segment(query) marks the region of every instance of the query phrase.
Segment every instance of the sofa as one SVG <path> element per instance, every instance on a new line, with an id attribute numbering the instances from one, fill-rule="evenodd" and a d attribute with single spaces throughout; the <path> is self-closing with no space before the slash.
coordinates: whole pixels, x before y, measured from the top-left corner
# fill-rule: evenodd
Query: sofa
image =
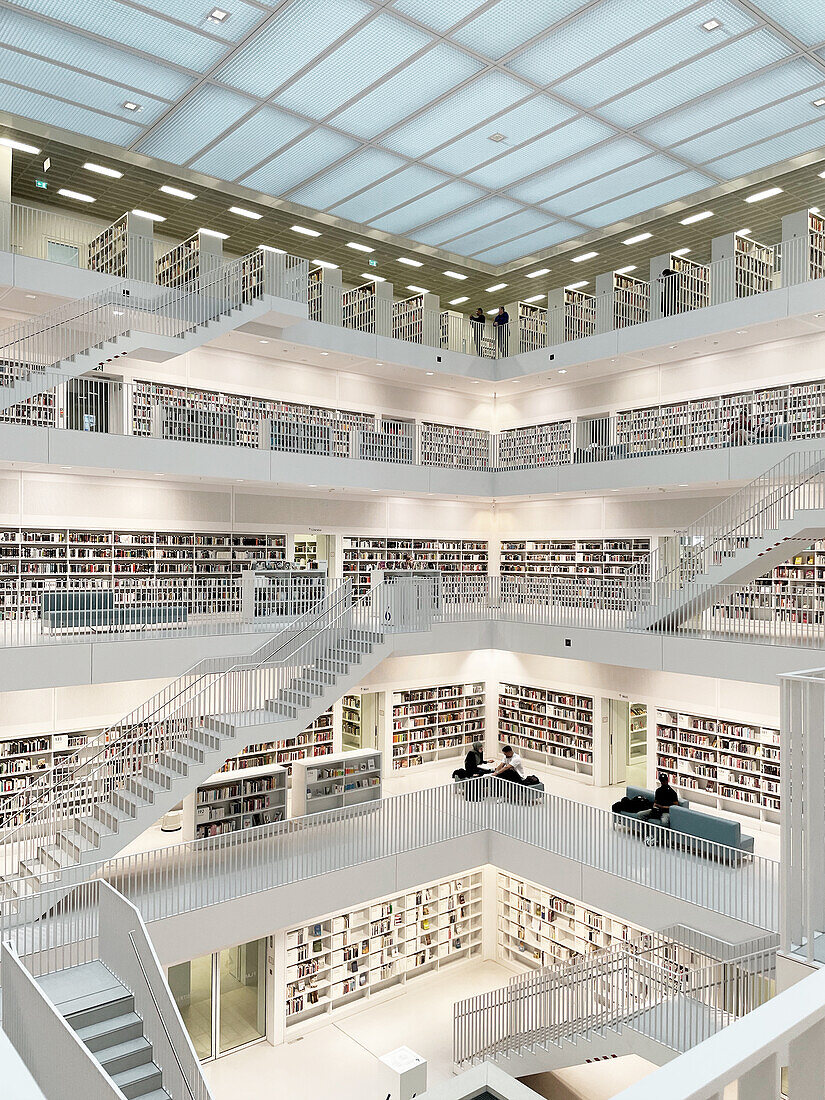
<path id="1" fill-rule="evenodd" d="M 675 845 L 689 851 L 704 851 L 703 842 L 711 842 L 736 850 L 744 855 L 752 855 L 754 851 L 754 837 L 741 833 L 741 827 L 738 821 L 717 817 L 711 814 L 691 809 L 687 800 L 682 799 L 670 809 L 670 834 Z M 637 815 L 628 811 L 614 812 L 615 819 L 623 819 L 648 843 L 656 843 L 656 829 L 648 826 L 646 822 L 640 822 L 634 827 Z M 653 803 L 654 791 L 629 785 L 626 789 L 626 797 L 631 798 L 640 796 Z"/>

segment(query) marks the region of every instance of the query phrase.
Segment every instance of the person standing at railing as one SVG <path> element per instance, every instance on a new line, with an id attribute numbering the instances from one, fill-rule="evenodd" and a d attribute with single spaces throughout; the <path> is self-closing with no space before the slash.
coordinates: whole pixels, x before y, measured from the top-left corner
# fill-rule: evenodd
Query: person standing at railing
<path id="1" fill-rule="evenodd" d="M 730 445 L 735 446 L 746 446 L 753 442 L 754 436 L 754 424 L 749 411 L 747 408 L 743 408 L 737 418 L 729 422 L 729 427 Z"/>
<path id="2" fill-rule="evenodd" d="M 486 321 L 483 310 L 480 306 L 470 316 L 469 321 L 475 347 L 476 354 L 480 356 L 483 354 L 483 340 Z"/>
<path id="3" fill-rule="evenodd" d="M 497 353 L 498 357 L 504 357 L 508 355 L 509 335 L 509 324 L 510 320 L 509 315 L 503 306 L 499 306 L 498 311 L 493 322 L 496 334 Z"/>

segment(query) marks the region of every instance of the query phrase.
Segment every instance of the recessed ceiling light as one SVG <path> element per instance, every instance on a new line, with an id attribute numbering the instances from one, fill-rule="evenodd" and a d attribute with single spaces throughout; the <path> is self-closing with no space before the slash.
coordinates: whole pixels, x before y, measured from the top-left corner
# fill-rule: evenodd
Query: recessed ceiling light
<path id="1" fill-rule="evenodd" d="M 317 487 L 317 485 L 313 483 L 312 483 L 307 486 L 311 488 Z"/>
<path id="2" fill-rule="evenodd" d="M 61 464 L 60 469 L 67 470 L 72 470 L 73 466 L 62 465 Z"/>
<path id="3" fill-rule="evenodd" d="M 321 354 L 321 356 L 327 356 L 330 354 L 327 352 L 323 351 L 319 354 Z"/>
<path id="4" fill-rule="evenodd" d="M 574 290 L 579 289 L 588 285 L 588 281 L 584 280 L 573 284 L 568 284 L 564 289 Z"/>
<path id="5" fill-rule="evenodd" d="M 644 232 L 623 240 L 623 244 L 629 246 L 649 239 L 653 236 L 651 232 Z"/>
<path id="6" fill-rule="evenodd" d="M 818 214 L 820 212 L 820 208 L 818 207 L 810 207 L 809 210 L 810 213 Z"/>
<path id="7" fill-rule="evenodd" d="M 429 291 L 419 286 L 413 285 L 409 285 L 405 288 L 413 291 L 417 293 L 429 293 Z"/>
<path id="8" fill-rule="evenodd" d="M 489 315 L 496 315 L 498 312 L 498 307 L 494 307 L 488 310 L 485 312 Z"/>
<path id="9" fill-rule="evenodd" d="M 637 265 L 628 265 L 615 271 L 616 274 L 625 275 L 637 270 Z"/>
<path id="10" fill-rule="evenodd" d="M 594 258 L 598 256 L 598 252 L 594 251 L 590 251 L 579 255 L 579 256 L 571 258 L 571 262 L 578 263 Z"/>
<path id="11" fill-rule="evenodd" d="M 742 335 L 747 334 L 747 330 L 736 330 L 737 332 L 737 334 Z"/>
<path id="12" fill-rule="evenodd" d="M 531 279 L 545 275 L 550 272 L 550 268 L 542 268 L 534 271 L 525 275 L 526 278 Z"/>
<path id="13" fill-rule="evenodd" d="M 197 197 L 194 193 L 168 185 L 163 185 L 158 189 L 162 192 L 171 196 L 192 201 Z"/>
<path id="14" fill-rule="evenodd" d="M 687 255 L 691 252 L 691 248 L 682 248 L 671 253 L 673 254 L 671 255 L 679 257 Z"/>
<path id="15" fill-rule="evenodd" d="M 506 135 L 499 132 L 495 132 L 489 136 L 489 140 L 494 141 L 492 142 L 500 143 L 506 140 Z"/>
<path id="16" fill-rule="evenodd" d="M 480 384 L 480 380 L 471 380 L 471 384 L 478 385 L 476 384 Z"/>
<path id="17" fill-rule="evenodd" d="M 312 262 L 313 266 L 329 269 L 336 269 L 340 266 L 334 263 L 318 259 L 314 259 Z"/>
<path id="18" fill-rule="evenodd" d="M 222 24 L 228 19 L 230 14 L 228 11 L 218 8 L 213 8 L 207 17 L 207 21 L 217 24 Z"/>
<path id="19" fill-rule="evenodd" d="M 704 211 L 689 216 L 681 220 L 679 224 L 688 225 L 704 220 L 713 216 L 713 211 Z"/>
<path id="20" fill-rule="evenodd" d="M 138 209 L 134 209 L 130 212 L 138 216 L 143 217 L 154 222 L 163 222 L 167 219 L 165 217 L 154 213 Z"/>
<path id="21" fill-rule="evenodd" d="M 434 376 L 434 372 L 428 372 L 425 372 L 427 376 Z"/>
<path id="22" fill-rule="evenodd" d="M 671 345 L 669 346 L 671 350 L 675 350 L 677 347 L 677 345 Z"/>
<path id="23" fill-rule="evenodd" d="M 228 239 L 229 235 L 221 232 L 206 228 L 200 227 L 198 230 L 199 233 L 224 240 Z"/>
<path id="24" fill-rule="evenodd" d="M 721 21 L 713 18 L 701 24 L 703 30 L 710 32 L 721 27 Z"/>
<path id="25" fill-rule="evenodd" d="M 376 250 L 372 247 L 356 242 L 347 242 L 347 247 L 354 250 L 366 253 L 371 253 Z"/>
<path id="26" fill-rule="evenodd" d="M 138 112 L 142 111 L 142 106 L 132 101 L 125 101 L 122 106 L 127 110 L 133 112 Z"/>
<path id="27" fill-rule="evenodd" d="M 449 301 L 449 305 L 459 305 L 465 303 L 470 299 L 466 296 L 463 296 Z"/>
<path id="28" fill-rule="evenodd" d="M 568 370 L 564 369 L 559 369 L 558 372 L 560 374 L 566 374 Z"/>
<path id="29" fill-rule="evenodd" d="M 381 492 L 381 490 L 377 488 L 373 488 L 369 490 L 372 492 L 375 493 Z"/>
<path id="30" fill-rule="evenodd" d="M 506 283 L 498 283 L 493 285 L 486 288 L 486 292 L 490 293 L 499 291 L 509 285 Z"/>
<path id="31" fill-rule="evenodd" d="M 84 169 L 99 175 L 117 179 L 122 178 L 123 173 L 117 170 L 89 162 L 85 162 L 83 166 Z"/>
<path id="32" fill-rule="evenodd" d="M 542 300 L 546 297 L 544 294 L 538 294 L 524 299 L 525 302 L 529 303 L 533 303 Z"/>
<path id="33" fill-rule="evenodd" d="M 374 282 L 383 282 L 387 280 L 383 277 L 378 276 L 371 272 L 363 272 L 359 274 L 361 277 Z"/>
<path id="34" fill-rule="evenodd" d="M 286 254 L 285 250 L 264 244 L 259 244 L 258 249 L 262 251 L 270 252 L 276 254 Z"/>
<path id="35" fill-rule="evenodd" d="M 269 341 L 267 340 L 259 340 L 259 343 L 264 345 L 269 343 Z"/>
<path id="36" fill-rule="evenodd" d="M 318 237 L 322 234 L 320 232 L 303 226 L 293 225 L 290 230 L 300 234 L 312 237 Z"/>
<path id="37" fill-rule="evenodd" d="M 406 257 L 398 257 L 397 262 L 410 266 L 414 267 L 419 268 L 423 266 L 422 262 Z"/>
<path id="38" fill-rule="evenodd" d="M 813 105 L 817 107 L 821 107 L 825 106 L 825 97 L 817 99 L 813 101 Z"/>
<path id="39" fill-rule="evenodd" d="M 26 299 L 35 300 L 36 300 L 36 295 L 34 294 L 27 293 L 25 296 Z"/>
<path id="40" fill-rule="evenodd" d="M 783 191 L 782 187 L 775 186 L 753 194 L 746 197 L 744 201 L 747 203 L 752 203 L 764 200 L 782 193 Z"/>
<path id="41" fill-rule="evenodd" d="M 442 272 L 446 276 L 458 280 L 465 280 L 469 277 L 465 274 L 450 270 L 446 270 Z"/>
<path id="42" fill-rule="evenodd" d="M 38 148 L 9 138 L 4 137 L 0 139 L 0 145 L 22 152 L 34 154 L 38 154 L 42 151 Z"/>
<path id="43" fill-rule="evenodd" d="M 253 220 L 261 220 L 264 216 L 260 213 L 243 208 L 235 206 L 231 206 L 228 211 L 238 215 Z"/>
<path id="44" fill-rule="evenodd" d="M 62 188 L 57 191 L 59 195 L 82 202 L 89 203 L 93 203 L 96 201 L 94 197 L 67 189 L 62 189 Z"/>

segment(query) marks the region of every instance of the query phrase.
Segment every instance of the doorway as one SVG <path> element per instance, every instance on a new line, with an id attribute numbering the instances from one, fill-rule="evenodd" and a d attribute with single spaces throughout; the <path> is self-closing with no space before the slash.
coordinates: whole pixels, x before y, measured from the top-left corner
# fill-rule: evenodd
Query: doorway
<path id="1" fill-rule="evenodd" d="M 170 967 L 168 973 L 169 985 L 198 1057 L 203 1062 L 266 1038 L 266 939 L 258 939 Z"/>
<path id="2" fill-rule="evenodd" d="M 326 570 L 329 576 L 332 571 L 332 556 L 334 549 L 334 540 L 332 536 L 318 533 L 295 534 L 295 547 L 294 558 L 297 564 L 304 568 L 310 568 L 314 566 Z"/>
<path id="3" fill-rule="evenodd" d="M 376 749 L 380 747 L 380 734 L 384 711 L 384 692 L 364 692 L 362 693 L 349 693 L 342 698 L 342 747 L 344 751 L 364 749 Z"/>
<path id="4" fill-rule="evenodd" d="M 606 747 L 609 764 L 607 777 L 609 785 L 627 784 L 642 787 L 646 787 L 647 777 L 647 704 L 623 699 L 602 699 L 602 713 L 607 735 Z"/>

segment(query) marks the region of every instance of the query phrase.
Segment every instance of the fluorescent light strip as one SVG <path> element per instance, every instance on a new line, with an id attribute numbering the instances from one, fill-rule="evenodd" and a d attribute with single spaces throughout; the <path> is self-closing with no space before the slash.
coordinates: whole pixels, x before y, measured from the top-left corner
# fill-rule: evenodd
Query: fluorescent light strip
<path id="1" fill-rule="evenodd" d="M 691 215 L 680 221 L 680 225 L 690 225 L 707 219 L 713 216 L 713 211 L 704 211 L 702 212 Z"/>
<path id="2" fill-rule="evenodd" d="M 418 268 L 422 267 L 423 263 L 416 260 L 405 257 L 398 257 L 397 262 L 410 266 Z"/>
<path id="3" fill-rule="evenodd" d="M 775 186 L 753 194 L 746 197 L 744 201 L 747 203 L 755 203 L 775 196 L 784 192 L 781 187 Z"/>
<path id="4" fill-rule="evenodd" d="M 123 177 L 123 173 L 117 170 L 89 162 L 85 162 L 83 166 L 84 169 L 99 175 L 119 179 Z"/>
<path id="5" fill-rule="evenodd" d="M 229 208 L 229 212 L 252 220 L 260 220 L 264 217 L 262 214 L 240 207 L 233 206 Z"/>
<path id="6" fill-rule="evenodd" d="M 300 234 L 312 237 L 319 237 L 321 233 L 303 226 L 293 225 L 290 230 Z"/>
<path id="7" fill-rule="evenodd" d="M 463 296 L 450 301 L 449 304 L 452 305 L 459 305 L 469 301 L 469 297 Z"/>
<path id="8" fill-rule="evenodd" d="M 747 236 L 751 235 L 752 231 L 749 227 L 736 231 L 736 235 L 743 236 Z"/>
<path id="9" fill-rule="evenodd" d="M 637 270 L 637 265 L 631 265 L 618 269 L 614 273 L 622 275 L 628 274 L 636 270 Z"/>
<path id="10" fill-rule="evenodd" d="M 523 300 L 528 303 L 533 303 L 544 299 L 547 296 L 542 294 L 538 294 L 527 298 Z"/>
<path id="11" fill-rule="evenodd" d="M 579 256 L 571 258 L 571 262 L 575 263 L 579 263 L 596 257 L 599 255 L 597 251 L 591 251 L 579 255 Z"/>
<path id="12" fill-rule="evenodd" d="M 445 276 L 461 281 L 465 280 L 469 277 L 464 274 L 450 270 L 446 270 L 442 272 Z"/>
<path id="13" fill-rule="evenodd" d="M 366 253 L 372 253 L 376 250 L 374 248 L 357 242 L 347 242 L 347 247 L 354 250 Z"/>
<path id="14" fill-rule="evenodd" d="M 340 266 L 334 263 L 318 259 L 311 260 L 311 262 L 314 266 L 329 269 L 336 269 Z"/>
<path id="15" fill-rule="evenodd" d="M 286 254 L 285 250 L 264 244 L 259 244 L 258 248 L 259 250 L 276 254 Z"/>
<path id="16" fill-rule="evenodd" d="M 42 151 L 38 148 L 9 138 L 4 137 L 0 139 L 0 145 L 22 152 L 34 154 L 38 154 Z"/>
<path id="17" fill-rule="evenodd" d="M 359 276 L 368 280 L 376 282 L 383 282 L 387 280 L 383 277 L 381 277 L 372 273 L 368 273 L 362 272 Z"/>
<path id="18" fill-rule="evenodd" d="M 198 232 L 202 234 L 224 240 L 228 239 L 229 235 L 227 234 L 216 231 L 207 228 L 199 227 Z"/>
<path id="19" fill-rule="evenodd" d="M 138 209 L 134 209 L 130 212 L 138 216 L 143 217 L 154 222 L 163 222 L 167 219 L 165 217 L 154 213 Z"/>
<path id="20" fill-rule="evenodd" d="M 408 285 L 406 288 L 414 292 L 419 293 L 425 294 L 430 292 L 428 290 L 419 286 L 413 285 Z"/>
<path id="21" fill-rule="evenodd" d="M 194 193 L 168 185 L 163 185 L 158 189 L 162 192 L 171 196 L 188 200 L 195 200 L 197 196 Z"/>
<path id="22" fill-rule="evenodd" d="M 87 203 L 93 203 L 97 200 L 91 196 L 71 190 L 62 188 L 58 190 L 58 194 L 64 197 Z"/>
<path id="23" fill-rule="evenodd" d="M 813 101 L 813 105 L 816 107 L 821 107 L 825 106 L 825 98 L 819 98 Z"/>
<path id="24" fill-rule="evenodd" d="M 689 248 L 682 248 L 674 251 L 670 254 L 677 257 L 687 256 L 692 250 Z"/>
<path id="25" fill-rule="evenodd" d="M 629 246 L 649 239 L 653 236 L 651 232 L 644 232 L 623 240 L 623 244 Z"/>
<path id="26" fill-rule="evenodd" d="M 498 283 L 486 288 L 486 292 L 490 293 L 499 291 L 509 285 L 506 283 Z"/>
<path id="27" fill-rule="evenodd" d="M 568 284 L 564 289 L 575 290 L 580 289 L 588 285 L 588 281 L 586 280 L 572 284 Z"/>
<path id="28" fill-rule="evenodd" d="M 545 275 L 550 272 L 550 268 L 541 268 L 529 273 L 525 276 L 527 279 L 531 279 Z"/>

